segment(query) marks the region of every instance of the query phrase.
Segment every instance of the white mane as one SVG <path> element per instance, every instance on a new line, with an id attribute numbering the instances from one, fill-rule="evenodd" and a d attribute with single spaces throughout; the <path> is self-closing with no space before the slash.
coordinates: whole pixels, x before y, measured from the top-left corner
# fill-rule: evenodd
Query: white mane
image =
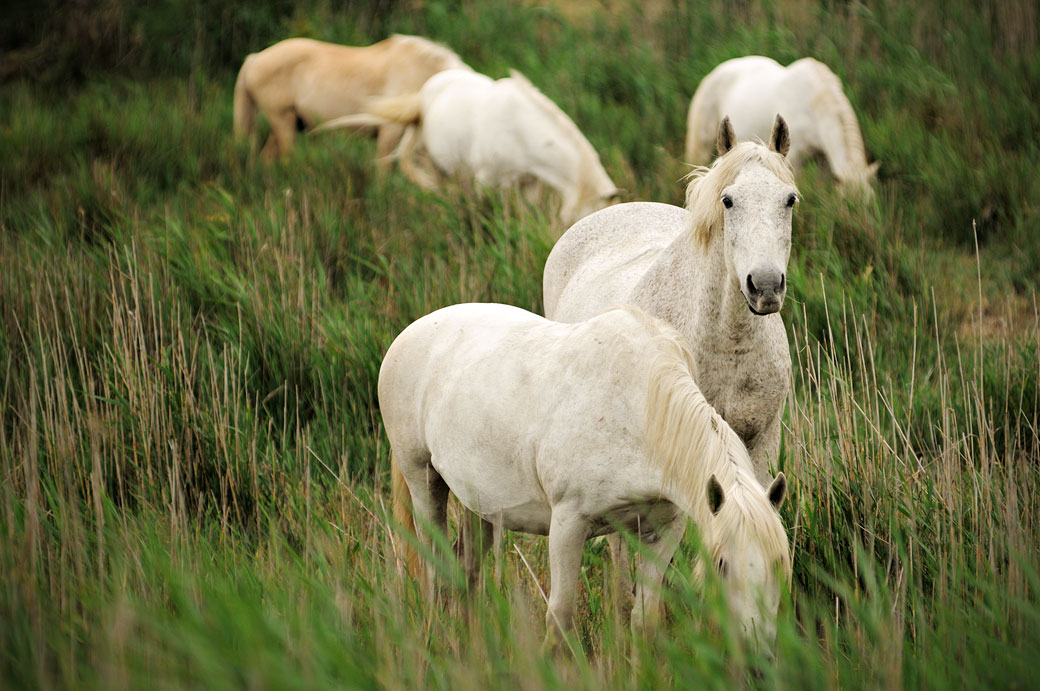
<path id="1" fill-rule="evenodd" d="M 694 380 L 693 356 L 678 333 L 669 327 L 658 324 L 659 333 L 654 340 L 656 355 L 651 367 L 644 435 L 651 452 L 650 459 L 660 465 L 667 483 L 685 498 L 694 513 L 693 518 L 701 526 L 708 525 L 712 518 L 706 496 L 709 479 L 713 474 L 726 492 L 726 503 L 733 502 L 738 510 L 719 513 L 719 520 L 730 522 L 719 528 L 727 532 L 735 521 L 743 533 L 755 535 L 769 554 L 779 558 L 789 573 L 791 566 L 787 538 L 771 504 L 755 478 L 748 452 L 739 437 L 706 400 Z M 632 312 L 649 322 L 641 312 Z"/>

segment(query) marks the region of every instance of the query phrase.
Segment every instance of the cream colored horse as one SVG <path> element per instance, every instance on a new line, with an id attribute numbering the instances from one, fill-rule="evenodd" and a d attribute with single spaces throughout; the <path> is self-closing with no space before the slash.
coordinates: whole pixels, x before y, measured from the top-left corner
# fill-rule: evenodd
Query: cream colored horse
<path id="1" fill-rule="evenodd" d="M 362 47 L 343 46 L 304 38 L 286 39 L 260 52 L 247 56 L 238 75 L 234 92 L 234 129 L 237 136 L 249 137 L 253 135 L 257 108 L 268 119 L 272 133 L 263 149 L 266 157 L 285 156 L 292 151 L 297 130 L 312 127 L 324 121 L 360 111 L 370 99 L 417 92 L 431 75 L 446 69 L 468 69 L 460 57 L 444 46 L 416 36 L 395 35 L 370 46 Z M 398 146 L 404 127 L 389 123 L 378 128 L 377 156 L 387 156 Z"/>
<path id="2" fill-rule="evenodd" d="M 727 61 L 716 67 L 700 83 L 693 97 L 688 114 L 686 145 L 686 162 L 696 165 L 706 165 L 711 159 L 718 126 L 724 116 L 729 116 L 739 139 L 758 138 L 764 140 L 769 134 L 774 113 L 781 112 L 790 127 L 792 145 L 788 157 L 793 167 L 797 168 L 816 151 L 822 153 L 834 175 L 843 186 L 871 194 L 870 184 L 876 175 L 877 164 L 867 165 L 862 135 L 853 109 L 843 91 L 841 81 L 826 65 L 812 58 L 804 58 L 784 67 L 768 57 L 748 56 Z"/>
<path id="3" fill-rule="evenodd" d="M 565 113 L 521 74 L 513 70 L 510 77 L 497 80 L 469 70 L 446 70 L 432 77 L 417 94 L 370 102 L 365 108 L 367 115 L 349 116 L 324 123 L 318 131 L 343 126 L 399 124 L 410 126 L 396 154 L 402 170 L 414 183 L 431 190 L 442 185 L 445 177 L 472 178 L 484 186 L 503 187 L 535 180 L 557 191 L 561 198 L 560 216 L 565 225 L 616 201 L 620 194 L 601 164 L 597 152 Z"/>
<path id="4" fill-rule="evenodd" d="M 746 450 L 737 436 L 704 400 L 692 377 L 692 358 L 676 331 L 633 308 L 612 310 L 580 324 L 558 324 L 512 306 L 466 303 L 442 309 L 413 322 L 390 346 L 380 370 L 378 389 L 380 408 L 391 447 L 395 516 L 432 550 L 428 527 L 445 530 L 448 492 L 483 520 L 485 533 L 495 524 L 510 530 L 548 535 L 551 586 L 546 620 L 549 631 L 572 629 L 584 542 L 622 527 L 638 533 L 652 556 L 643 562 L 631 624 L 636 631 L 655 622 L 663 574 L 691 516 L 719 572 L 731 612 L 755 645 L 768 654 L 775 636 L 775 619 L 781 593 L 790 580 L 791 558 L 786 535 L 777 511 L 787 487 L 782 473 L 764 490 L 754 477 Z M 432 588 L 434 569 L 428 564 L 426 576 Z"/>

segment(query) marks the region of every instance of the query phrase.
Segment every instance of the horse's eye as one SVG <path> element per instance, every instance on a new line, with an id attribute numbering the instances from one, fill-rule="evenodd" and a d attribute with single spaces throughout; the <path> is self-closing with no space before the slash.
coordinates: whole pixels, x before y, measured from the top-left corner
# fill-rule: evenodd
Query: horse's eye
<path id="1" fill-rule="evenodd" d="M 727 576 L 728 571 L 728 567 L 726 563 L 722 558 L 717 563 L 717 570 L 720 576 L 724 578 Z"/>
<path id="2" fill-rule="evenodd" d="M 795 204 L 797 202 L 797 198 L 795 194 L 791 194 L 788 199 L 786 205 L 788 208 L 792 208 Z"/>
<path id="3" fill-rule="evenodd" d="M 722 198 L 722 201 L 726 209 L 732 208 L 733 204 L 732 198 L 728 195 L 724 195 Z"/>

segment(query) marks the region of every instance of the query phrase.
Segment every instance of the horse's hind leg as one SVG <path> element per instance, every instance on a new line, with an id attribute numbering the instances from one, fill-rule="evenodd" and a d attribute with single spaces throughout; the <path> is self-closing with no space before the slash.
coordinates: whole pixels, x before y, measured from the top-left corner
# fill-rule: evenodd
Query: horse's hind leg
<path id="1" fill-rule="evenodd" d="M 401 469 L 407 481 L 410 492 L 417 536 L 425 549 L 431 554 L 435 554 L 433 537 L 430 531 L 446 532 L 447 522 L 447 504 L 449 493 L 448 486 L 432 466 L 428 463 L 423 466 L 412 464 L 407 468 L 402 464 Z M 434 564 L 427 558 L 426 563 L 427 592 L 432 596 L 435 572 Z"/>

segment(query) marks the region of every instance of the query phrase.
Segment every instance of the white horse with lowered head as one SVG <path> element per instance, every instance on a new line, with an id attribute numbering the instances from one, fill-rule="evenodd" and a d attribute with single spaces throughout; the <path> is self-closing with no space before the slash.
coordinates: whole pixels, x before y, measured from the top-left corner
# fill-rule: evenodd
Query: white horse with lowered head
<path id="1" fill-rule="evenodd" d="M 470 70 L 447 70 L 431 77 L 417 94 L 370 101 L 364 108 L 365 114 L 333 120 L 317 128 L 322 130 L 345 126 L 395 124 L 409 127 L 395 155 L 404 173 L 415 183 L 430 190 L 440 186 L 444 177 L 472 178 L 486 187 L 503 187 L 534 180 L 555 190 L 561 197 L 560 217 L 565 225 L 616 201 L 620 193 L 601 164 L 598 154 L 570 118 L 520 73 L 512 70 L 509 77 L 497 80 Z"/>
<path id="2" fill-rule="evenodd" d="M 496 525 L 514 531 L 548 535 L 550 582 L 547 630 L 571 630 L 584 543 L 591 537 L 616 531 L 619 525 L 639 534 L 653 556 L 644 561 L 631 623 L 637 631 L 655 621 L 663 575 L 691 516 L 719 574 L 730 610 L 758 650 L 771 655 L 779 598 L 790 580 L 791 560 L 786 534 L 777 512 L 787 487 L 782 473 L 764 490 L 754 477 L 743 443 L 706 402 L 694 382 L 691 356 L 676 331 L 632 308 L 615 309 L 580 324 L 557 324 L 513 306 L 465 303 L 438 310 L 409 325 L 392 343 L 381 366 L 378 384 L 379 405 L 391 447 L 394 515 L 432 549 L 428 527 L 445 530 L 448 492 L 482 520 L 486 535 Z M 426 573 L 432 587 L 433 568 Z"/>
<path id="3" fill-rule="evenodd" d="M 239 72 L 234 91 L 234 132 L 239 137 L 252 137 L 257 110 L 263 113 L 271 126 L 271 135 L 263 150 L 266 157 L 285 156 L 292 151 L 297 131 L 311 128 L 324 121 L 358 112 L 370 99 L 417 92 L 431 75 L 446 69 L 469 69 L 459 56 L 444 46 L 417 36 L 394 35 L 384 40 L 364 47 L 345 46 L 303 38 L 286 39 L 246 58 Z M 377 156 L 390 155 L 399 142 L 405 128 L 391 123 L 378 128 Z"/>
<path id="4" fill-rule="evenodd" d="M 842 88 L 841 81 L 826 65 L 812 58 L 801 59 L 786 67 L 767 57 L 749 56 L 723 62 L 702 79 L 694 95 L 688 113 L 686 144 L 686 163 L 705 166 L 711 159 L 718 126 L 724 116 L 729 116 L 737 136 L 741 139 L 758 138 L 764 140 L 768 136 L 774 113 L 782 113 L 790 128 L 792 144 L 788 157 L 793 167 L 797 168 L 814 153 L 822 153 L 831 171 L 844 188 L 860 190 L 869 196 L 878 164 L 867 164 L 862 135 L 853 109 Z"/>
<path id="5" fill-rule="evenodd" d="M 790 143 L 784 119 L 777 116 L 768 146 L 750 142 L 737 143 L 728 119 L 723 119 L 717 138 L 720 156 L 710 168 L 697 170 L 687 189 L 687 209 L 659 203 L 640 202 L 617 205 L 584 218 L 564 233 L 549 255 L 542 279 L 546 317 L 563 322 L 583 321 L 611 306 L 629 303 L 671 324 L 687 339 L 697 366 L 697 383 L 708 401 L 747 444 L 757 478 L 765 484 L 769 479 L 769 463 L 778 461 L 782 411 L 789 387 L 791 362 L 786 330 L 779 314 L 786 292 L 786 274 L 791 244 L 792 210 L 798 198 L 792 172 L 785 158 Z"/>

